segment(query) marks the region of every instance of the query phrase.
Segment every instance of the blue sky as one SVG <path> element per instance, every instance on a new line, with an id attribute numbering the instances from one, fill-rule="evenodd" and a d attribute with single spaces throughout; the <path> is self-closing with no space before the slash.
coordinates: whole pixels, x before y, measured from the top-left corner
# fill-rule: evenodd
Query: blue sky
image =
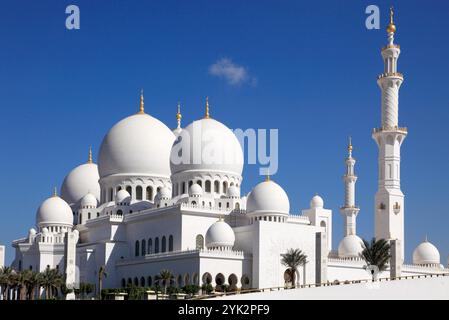
<path id="1" fill-rule="evenodd" d="M 379 49 L 387 42 L 385 30 L 389 5 L 396 7 L 397 41 L 402 50 L 398 68 L 406 77 L 400 92 L 400 125 L 409 127 L 409 134 L 402 148 L 402 186 L 405 196 L 406 255 L 410 262 L 412 249 L 426 236 L 439 248 L 444 264 L 449 252 L 449 210 L 447 205 L 449 194 L 449 41 L 449 4 L 445 1 L 433 1 L 431 5 L 418 1 L 369 2 L 363 1 L 213 1 L 32 1 L 13 0 L 0 3 L 0 105 L 2 112 L 0 127 L 2 181 L 0 189 L 3 196 L 0 229 L 0 243 L 7 245 L 7 262 L 13 259 L 11 240 L 24 236 L 34 223 L 36 209 L 72 168 L 86 161 L 89 144 L 97 152 L 103 136 L 114 123 L 137 111 L 139 90 L 144 87 L 147 112 L 175 128 L 176 101 L 181 100 L 184 126 L 203 115 L 204 96 L 209 95 L 212 116 L 232 128 L 279 128 L 279 172 L 273 177 L 289 194 L 292 213 L 307 207 L 312 196 L 317 192 L 324 198 L 326 207 L 334 210 L 334 248 L 343 234 L 342 219 L 338 211 L 343 201 L 343 176 L 348 134 L 352 135 L 359 179 L 357 185 L 357 201 L 361 208 L 358 220 L 358 233 L 365 238 L 373 237 L 374 199 L 377 182 L 377 146 L 371 138 L 371 129 L 380 125 L 380 93 L 375 78 L 384 69 Z M 224 57 L 244 70 L 243 81 L 233 84 L 208 72 L 211 66 Z M 65 27 L 65 7 L 71 3 L 79 5 L 81 13 L 81 29 L 69 31 Z M 365 29 L 365 7 L 374 3 L 381 8 L 381 30 Z M 245 166 L 243 191 L 248 192 L 260 179 L 257 166 Z"/>

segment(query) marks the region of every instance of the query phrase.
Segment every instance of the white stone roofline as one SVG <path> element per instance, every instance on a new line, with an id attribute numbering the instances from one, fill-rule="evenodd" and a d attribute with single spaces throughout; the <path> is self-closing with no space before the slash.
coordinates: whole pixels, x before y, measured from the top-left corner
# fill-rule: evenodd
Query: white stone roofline
<path id="1" fill-rule="evenodd" d="M 142 257 L 116 261 L 116 266 L 121 266 L 146 263 L 154 260 L 184 256 L 189 256 L 208 257 L 226 259 L 236 259 L 240 260 L 250 258 L 253 256 L 249 253 L 246 253 L 242 251 L 227 250 L 213 249 L 195 249 L 191 250 L 183 250 L 168 252 L 153 254 L 147 254 Z"/>

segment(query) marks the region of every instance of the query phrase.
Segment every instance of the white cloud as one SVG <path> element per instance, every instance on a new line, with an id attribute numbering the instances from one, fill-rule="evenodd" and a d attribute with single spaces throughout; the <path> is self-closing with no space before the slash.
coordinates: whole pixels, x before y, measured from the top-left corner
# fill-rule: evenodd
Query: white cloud
<path id="1" fill-rule="evenodd" d="M 231 59 L 227 58 L 221 58 L 216 62 L 209 67 L 209 74 L 226 80 L 228 84 L 233 86 L 238 85 L 245 83 L 249 83 L 252 85 L 256 85 L 257 79 L 249 74 L 248 70 L 243 66 L 238 65 L 234 63 Z"/>

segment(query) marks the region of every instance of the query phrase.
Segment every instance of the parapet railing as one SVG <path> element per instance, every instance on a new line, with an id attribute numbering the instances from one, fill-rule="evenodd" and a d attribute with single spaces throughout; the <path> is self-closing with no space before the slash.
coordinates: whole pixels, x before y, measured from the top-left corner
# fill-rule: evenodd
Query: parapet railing
<path id="1" fill-rule="evenodd" d="M 393 278 L 380 278 L 375 281 L 368 279 L 352 280 L 328 282 L 324 283 L 318 283 L 293 286 L 272 287 L 257 289 L 247 289 L 225 292 L 216 292 L 210 295 L 207 295 L 194 298 L 195 299 L 205 299 L 217 297 L 234 295 L 252 293 L 260 293 L 277 291 L 295 289 L 315 288 L 322 287 L 356 284 L 364 283 L 383 282 L 395 281 L 400 280 L 404 280 L 419 279 L 428 278 L 449 277 L 449 273 L 440 273 L 438 274 L 430 274 L 418 275 L 404 276 Z"/>

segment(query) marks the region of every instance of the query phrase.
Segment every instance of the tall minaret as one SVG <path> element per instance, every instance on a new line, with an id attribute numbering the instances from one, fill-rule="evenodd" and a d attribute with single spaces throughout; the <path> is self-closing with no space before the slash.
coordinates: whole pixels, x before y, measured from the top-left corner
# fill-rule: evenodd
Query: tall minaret
<path id="1" fill-rule="evenodd" d="M 399 239 L 402 246 L 402 252 L 404 252 L 404 196 L 400 187 L 400 151 L 401 145 L 407 134 L 407 129 L 398 126 L 398 97 L 399 89 L 403 81 L 403 75 L 397 72 L 397 62 L 400 52 L 400 46 L 394 43 L 394 35 L 396 31 L 396 27 L 393 20 L 393 7 L 390 10 L 390 22 L 387 28 L 388 38 L 388 45 L 384 47 L 381 52 L 385 64 L 384 73 L 378 76 L 377 82 L 382 92 L 382 106 L 381 127 L 373 130 L 372 136 L 379 148 L 378 163 L 378 189 L 375 199 L 375 237 L 378 239 L 382 238 L 387 240 L 392 239 Z"/>
<path id="2" fill-rule="evenodd" d="M 345 161 L 346 165 L 346 172 L 343 178 L 345 185 L 345 201 L 344 206 L 340 208 L 340 211 L 343 216 L 344 220 L 344 236 L 352 235 L 356 235 L 356 219 L 360 209 L 356 206 L 355 201 L 355 186 L 357 179 L 357 177 L 354 170 L 356 161 L 352 156 L 352 150 L 353 150 L 351 138 L 349 138 L 348 151 L 348 156 Z"/>

